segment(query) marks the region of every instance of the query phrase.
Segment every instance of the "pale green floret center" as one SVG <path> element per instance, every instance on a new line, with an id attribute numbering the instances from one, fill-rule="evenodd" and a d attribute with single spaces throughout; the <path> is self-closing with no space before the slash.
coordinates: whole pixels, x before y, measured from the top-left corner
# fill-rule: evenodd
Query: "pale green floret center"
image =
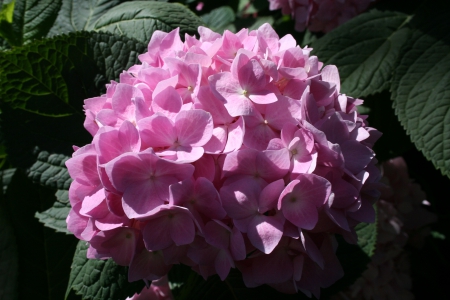
<path id="1" fill-rule="evenodd" d="M 248 91 L 247 90 L 243 90 L 242 94 L 245 96 L 249 95 L 248 94 Z"/>

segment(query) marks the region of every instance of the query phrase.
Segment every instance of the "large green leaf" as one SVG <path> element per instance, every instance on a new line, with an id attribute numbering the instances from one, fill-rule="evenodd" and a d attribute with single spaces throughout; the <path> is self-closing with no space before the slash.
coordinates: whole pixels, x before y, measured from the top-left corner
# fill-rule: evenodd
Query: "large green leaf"
<path id="1" fill-rule="evenodd" d="M 53 152 L 69 155 L 73 152 L 72 145 L 84 145 L 90 142 L 92 138 L 83 128 L 84 115 L 82 109 L 84 99 L 101 95 L 105 90 L 105 84 L 112 80 L 117 80 L 120 73 L 137 62 L 137 55 L 145 51 L 145 45 L 129 38 L 108 33 L 82 32 L 57 37 L 37 42 L 0 54 L 0 95 L 2 106 L 2 129 L 8 153 L 14 161 L 15 165 L 29 166 L 31 155 L 35 146 Z"/>
<path id="2" fill-rule="evenodd" d="M 52 36 L 75 31 L 81 31 L 90 30 L 92 26 L 96 21 L 96 20 L 110 9 L 125 1 L 123 0 L 64 0 L 53 27 L 49 30 L 48 36 Z"/>
<path id="3" fill-rule="evenodd" d="M 71 234 L 67 229 L 66 219 L 71 207 L 68 197 L 68 190 L 72 180 L 65 166 L 65 162 L 70 158 L 59 154 L 50 154 L 45 151 L 38 154 L 37 162 L 31 166 L 28 175 L 33 181 L 47 187 L 58 189 L 56 193 L 56 200 L 52 207 L 42 212 L 37 212 L 36 217 L 46 226 L 60 232 Z"/>
<path id="4" fill-rule="evenodd" d="M 185 33 L 192 34 L 196 34 L 198 26 L 203 25 L 202 21 L 192 12 L 183 5 L 176 3 L 172 3 L 149 1 L 135 1 L 123 3 L 111 9 L 106 13 L 100 17 L 92 28 L 97 31 L 105 31 L 120 35 L 124 35 L 128 37 L 133 38 L 145 43 L 148 43 L 154 31 L 157 30 L 168 32 L 180 26 L 180 32 L 183 37 Z"/>
<path id="5" fill-rule="evenodd" d="M 55 200 L 53 191 L 32 183 L 30 179 L 20 170 L 16 170 L 11 178 L 5 193 L 4 206 L 12 226 L 17 243 L 18 253 L 18 289 L 19 299 L 52 299 L 56 300 L 63 299 L 69 277 L 69 272 L 73 254 L 77 240 L 74 236 L 58 233 L 51 229 L 44 227 L 34 216 L 35 212 L 47 209 Z"/>
<path id="6" fill-rule="evenodd" d="M 145 50 L 143 45 L 131 39 L 105 33 L 88 33 L 84 32 L 61 36 L 41 41 L 7 52 L 0 56 L 0 97 L 6 102 L 10 103 L 12 107 L 21 109 L 45 116 L 56 117 L 63 117 L 81 112 L 82 99 L 89 96 L 98 96 L 100 88 L 111 79 L 117 79 L 120 73 L 137 61 L 137 55 Z"/>
<path id="7" fill-rule="evenodd" d="M 450 120 L 449 116 L 450 104 L 450 25 L 448 21 L 450 17 L 450 4 L 446 1 L 435 1 L 433 5 L 425 4 L 418 9 L 417 13 L 411 22 L 411 26 L 414 31 L 408 45 L 404 47 L 401 53 L 401 59 L 395 71 L 392 89 L 395 110 L 401 123 L 418 149 L 422 151 L 427 159 L 431 160 L 435 166 L 448 176 L 450 176 Z"/>
<path id="8" fill-rule="evenodd" d="M 374 10 L 360 15 L 313 42 L 313 54 L 326 64 L 333 64 L 338 67 L 341 79 L 341 92 L 356 97 L 362 97 L 380 92 L 389 88 L 391 77 L 402 46 L 409 37 L 409 30 L 404 26 L 409 20 L 408 15 L 396 12 Z"/>
<path id="9" fill-rule="evenodd" d="M 131 296 L 135 293 L 141 291 L 144 286 L 144 282 L 140 281 L 129 283 L 127 277 L 128 268 L 117 265 L 112 259 L 105 260 L 91 259 L 87 259 L 86 256 L 88 246 L 86 242 L 80 241 L 77 246 L 71 269 L 69 284 L 66 293 L 66 298 L 73 288 L 77 294 L 80 295 L 85 299 L 92 299 L 113 300 L 124 299 Z"/>
<path id="10" fill-rule="evenodd" d="M 42 185 L 52 188 L 63 190 L 68 190 L 72 181 L 72 180 L 64 163 L 70 158 L 64 155 L 56 154 L 50 154 L 46 151 L 42 151 L 38 156 L 37 161 L 30 169 L 28 175 L 33 181 Z"/>
<path id="11" fill-rule="evenodd" d="M 8 20 L 0 22 L 0 35 L 8 41 L 10 45 L 18 46 L 36 39 L 46 36 L 53 24 L 58 14 L 58 12 L 61 6 L 61 0 L 15 0 L 13 6 L 14 10 L 12 18 L 12 22 L 8 22 Z M 3 9 L 10 8 L 5 5 L 3 5 Z"/>
<path id="12" fill-rule="evenodd" d="M 1 235 L 0 244 L 0 270 L 7 270 L 7 272 L 0 272 L 0 299 L 5 300 L 17 299 L 18 295 L 18 260 L 16 239 L 10 218 L 7 213 L 5 207 L 4 191 L 5 191 L 15 171 L 14 169 L 8 169 L 4 171 L 0 171 L 0 186 L 2 189 L 0 192 L 0 237 Z"/>
<path id="13" fill-rule="evenodd" d="M 214 31 L 222 34 L 225 29 L 227 29 L 233 32 L 236 31 L 234 25 L 230 23 L 235 22 L 235 14 L 231 7 L 227 6 L 221 6 L 221 7 L 214 9 L 208 13 L 201 16 L 202 21 L 206 24 L 207 27 Z"/>

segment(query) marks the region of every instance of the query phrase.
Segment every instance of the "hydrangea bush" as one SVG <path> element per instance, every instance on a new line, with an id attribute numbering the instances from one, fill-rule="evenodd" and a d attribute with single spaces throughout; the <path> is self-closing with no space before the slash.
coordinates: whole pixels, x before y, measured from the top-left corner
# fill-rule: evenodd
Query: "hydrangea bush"
<path id="1" fill-rule="evenodd" d="M 342 276 L 342 269 L 335 255 L 336 245 L 332 232 L 342 234 L 348 241 L 357 242 L 354 227 L 360 222 L 374 222 L 375 214 L 372 205 L 377 196 L 376 186 L 379 176 L 372 146 L 381 135 L 377 130 L 367 126 L 366 117 L 355 110 L 364 101 L 341 94 L 338 70 L 334 65 L 324 66 L 308 47 L 300 48 L 290 34 L 280 38 L 268 23 L 253 31 L 242 30 L 235 34 L 227 30 L 221 35 L 199 26 L 200 39 L 187 35 L 182 43 L 178 28 L 168 33 L 156 31 L 150 40 L 147 52 L 138 57 L 143 64 L 134 65 L 119 76 L 121 81 L 108 84 L 106 94 L 85 100 L 85 127 L 93 136 L 92 143 L 77 149 L 66 164 L 73 181 L 68 193 L 72 208 L 67 219 L 68 229 L 79 239 L 89 242 L 88 257 L 100 259 L 112 258 L 118 265 L 129 266 L 128 280 L 156 280 L 167 274 L 173 264 L 183 263 L 190 266 L 205 278 L 217 273 L 223 281 L 233 267 L 239 268 L 248 287 L 268 284 L 281 291 L 294 293 L 301 289 L 305 294 L 320 297 L 320 288 L 329 286 Z"/>
<path id="2" fill-rule="evenodd" d="M 423 0 L 333 1 L 272 1 L 262 0 L 216 1 L 168 0 L 161 1 L 7 0 L 0 1 L 0 178 L 3 188 L 0 197 L 0 270 L 0 299 L 306 299 L 310 297 L 330 299 L 334 296 L 358 297 L 366 282 L 382 287 L 383 291 L 398 298 L 408 287 L 408 256 L 399 255 L 408 233 L 411 262 L 411 293 L 418 298 L 438 298 L 446 286 L 448 227 L 445 220 L 449 205 L 441 196 L 449 193 L 450 155 L 446 113 L 449 106 L 449 3 L 438 0 L 431 5 Z M 424 195 L 410 180 L 402 162 L 387 160 L 400 155 L 406 158 L 411 175 L 426 190 L 430 206 L 421 205 Z M 381 165 L 385 176 L 398 169 L 404 170 L 389 178 L 390 189 L 379 181 Z M 430 217 L 430 209 L 439 217 L 429 230 L 430 218 L 417 221 L 423 215 Z M 399 271 L 379 277 L 375 276 L 379 269 Z M 382 249 L 387 250 L 386 260 L 380 259 Z M 368 265 L 372 258 L 382 264 Z M 412 250 L 418 243 L 424 248 Z"/>

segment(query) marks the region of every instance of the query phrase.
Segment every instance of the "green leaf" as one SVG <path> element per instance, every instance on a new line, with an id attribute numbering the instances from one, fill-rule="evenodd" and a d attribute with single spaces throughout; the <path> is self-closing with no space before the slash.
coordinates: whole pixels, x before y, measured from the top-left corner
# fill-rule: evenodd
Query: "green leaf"
<path id="1" fill-rule="evenodd" d="M 0 54 L 0 95 L 2 107 L 2 129 L 8 154 L 14 164 L 28 168 L 34 161 L 31 155 L 35 146 L 53 152 L 69 155 L 73 152 L 72 145 L 85 145 L 93 139 L 83 128 L 84 116 L 82 109 L 84 99 L 101 95 L 105 90 L 105 84 L 112 80 L 118 80 L 119 74 L 137 62 L 139 54 L 145 51 L 145 45 L 129 38 L 113 35 L 109 33 L 82 32 L 57 37 L 37 42 Z"/>
<path id="2" fill-rule="evenodd" d="M 68 234 L 72 234 L 67 228 L 66 219 L 70 211 L 71 207 L 69 203 L 62 203 L 58 201 L 55 201 L 52 207 L 42 212 L 43 213 L 36 212 L 35 216 L 39 219 L 39 221 L 45 225 L 46 227 L 51 228 L 59 232 Z"/>
<path id="3" fill-rule="evenodd" d="M 235 21 L 235 14 L 231 7 L 227 6 L 221 6 L 221 7 L 214 9 L 210 12 L 201 16 L 202 21 L 206 24 L 207 27 L 214 31 L 222 34 L 225 29 L 228 29 L 231 23 Z"/>
<path id="4" fill-rule="evenodd" d="M 7 52 L 0 56 L 0 96 L 14 107 L 45 116 L 56 117 L 63 117 L 77 113 L 81 114 L 82 101 L 84 97 L 93 95 L 98 96 L 99 92 L 96 83 L 102 86 L 110 79 L 117 79 L 121 72 L 135 63 L 137 59 L 138 52 L 143 52 L 145 48 L 142 44 L 127 38 L 104 33 L 76 33 L 36 42 L 32 44 Z M 74 80 L 77 86 L 71 85 Z"/>
<path id="5" fill-rule="evenodd" d="M 260 26 L 266 23 L 273 25 L 274 21 L 274 18 L 271 16 L 263 16 L 261 17 L 255 18 L 254 22 L 248 29 L 249 31 L 253 30 L 257 30 Z"/>
<path id="6" fill-rule="evenodd" d="M 86 242 L 80 241 L 79 240 L 72 263 L 69 284 L 66 293 L 66 299 L 72 289 L 75 290 L 76 294 L 80 295 L 85 299 L 94 299 L 111 300 L 124 299 L 131 296 L 135 293 L 141 291 L 144 286 L 144 282 L 140 281 L 129 283 L 127 278 L 128 268 L 117 265 L 112 259 L 105 260 L 91 259 L 87 259 L 86 255 L 88 247 Z"/>
<path id="7" fill-rule="evenodd" d="M 374 223 L 362 223 L 358 224 L 355 228 L 356 233 L 357 231 L 358 239 L 358 245 L 364 252 L 368 257 L 372 257 L 374 253 L 376 247 L 377 233 L 377 224 L 376 222 Z"/>
<path id="8" fill-rule="evenodd" d="M 265 0 L 239 0 L 238 8 L 237 10 L 239 15 L 243 16 L 257 13 L 262 10 L 267 9 L 269 6 L 269 2 Z"/>
<path id="9" fill-rule="evenodd" d="M 362 97 L 380 92 L 389 88 L 391 77 L 395 67 L 395 62 L 399 56 L 401 47 L 409 37 L 409 30 L 404 26 L 409 20 L 408 15 L 396 12 L 374 10 L 360 15 L 313 42 L 313 54 L 318 56 L 319 60 L 327 64 L 333 64 L 338 67 L 341 80 L 341 92 L 356 97 Z"/>
<path id="10" fill-rule="evenodd" d="M 13 10 L 12 22 L 5 21 L 0 23 L 0 35 L 8 41 L 10 45 L 18 46 L 36 39 L 46 36 L 53 24 L 56 18 L 61 5 L 61 0 L 15 0 L 12 5 Z M 11 6 L 5 7 L 4 5 L 2 9 L 7 9 L 9 14 Z"/>
<path id="11" fill-rule="evenodd" d="M 5 191 L 5 206 L 6 212 L 9 217 L 16 237 L 19 261 L 18 278 L 18 299 L 43 299 L 58 300 L 63 298 L 68 280 L 71 261 L 77 240 L 74 236 L 58 233 L 51 229 L 44 227 L 34 216 L 35 212 L 47 209 L 55 200 L 54 191 L 35 185 L 21 170 L 15 170 Z"/>
<path id="12" fill-rule="evenodd" d="M 76 31 L 81 31 L 90 30 L 98 18 L 104 14 L 110 9 L 125 1 L 123 0 L 64 0 L 54 24 L 50 30 L 47 36 L 53 36 Z"/>
<path id="13" fill-rule="evenodd" d="M 120 35 L 124 35 L 131 38 L 134 38 L 144 43 L 148 43 L 154 31 L 157 30 L 168 32 L 180 26 L 180 33 L 183 37 L 185 33 L 191 34 L 196 34 L 198 26 L 204 25 L 197 16 L 183 5 L 176 3 L 172 3 L 149 1 L 134 1 L 123 3 L 111 9 L 106 13 L 100 17 L 92 28 L 97 31 L 105 31 Z"/>
<path id="14" fill-rule="evenodd" d="M 0 272 L 0 299 L 17 299 L 18 295 L 18 267 L 17 244 L 10 218 L 6 212 L 4 200 L 4 193 L 11 178 L 14 171 L 10 169 L 0 172 L 0 186 L 2 187 L 2 191 L 0 191 L 0 237 L 1 235 L 0 244 L 0 270 L 7 270 L 7 272 Z"/>
<path id="15" fill-rule="evenodd" d="M 35 216 L 47 227 L 52 228 L 59 232 L 71 234 L 67 229 L 66 219 L 71 208 L 68 197 L 68 190 L 72 180 L 65 166 L 65 162 L 70 158 L 63 155 L 57 154 L 50 154 L 43 150 L 38 156 L 37 162 L 29 169 L 28 176 L 35 182 L 50 188 L 55 188 L 59 190 L 56 193 L 56 200 L 52 207 L 42 212 L 37 212 Z"/>
<path id="16" fill-rule="evenodd" d="M 448 113 L 450 106 L 450 25 L 448 21 L 450 17 L 450 4 L 446 1 L 439 1 L 431 5 L 427 4 L 421 5 L 411 23 L 411 28 L 414 30 L 407 46 L 404 47 L 400 55 L 401 59 L 394 73 L 392 89 L 392 97 L 396 114 L 417 148 L 422 151 L 425 157 L 433 162 L 434 166 L 445 175 L 450 176 L 450 121 Z"/>
<path id="17" fill-rule="evenodd" d="M 42 151 L 38 156 L 37 161 L 30 169 L 28 175 L 33 181 L 42 185 L 52 188 L 63 190 L 68 190 L 72 181 L 72 180 L 64 163 L 70 158 L 60 154 L 50 154 L 46 151 Z"/>
<path id="18" fill-rule="evenodd" d="M 11 23 L 13 22 L 13 15 L 15 3 L 15 0 L 14 0 L 11 2 L 6 4 L 4 3 L 2 4 L 2 8 L 0 12 L 0 22 L 4 22 Z"/>

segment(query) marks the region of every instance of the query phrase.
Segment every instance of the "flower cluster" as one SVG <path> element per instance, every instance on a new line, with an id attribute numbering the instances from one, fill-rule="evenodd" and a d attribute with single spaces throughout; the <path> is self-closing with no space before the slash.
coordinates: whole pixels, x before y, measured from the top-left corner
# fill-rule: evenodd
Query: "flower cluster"
<path id="1" fill-rule="evenodd" d="M 93 136 L 92 143 L 76 150 L 66 164 L 73 180 L 69 192 L 72 208 L 67 220 L 69 230 L 79 238 L 89 243 L 88 258 L 111 258 L 120 265 L 129 266 L 129 280 L 155 280 L 167 274 L 173 264 L 184 263 L 206 278 L 216 273 L 224 280 L 233 266 L 239 268 L 248 287 L 268 284 L 281 291 L 293 293 L 299 290 L 309 295 L 319 295 L 321 287 L 329 286 L 342 276 L 342 269 L 335 255 L 336 245 L 333 233 L 340 233 L 349 241 L 356 241 L 355 226 L 360 222 L 374 222 L 374 211 L 372 205 L 378 194 L 376 188 L 379 174 L 371 147 L 381 134 L 366 124 L 366 116 L 357 114 L 356 107 L 363 101 L 340 94 L 340 82 L 337 67 L 323 66 L 316 56 L 310 56 L 311 48 L 300 48 L 292 36 L 287 35 L 280 39 L 270 25 L 264 24 L 258 30 L 250 31 L 244 29 L 235 34 L 225 30 L 223 36 L 203 27 L 199 28 L 200 39 L 187 35 L 182 43 L 178 28 L 168 33 L 155 31 L 148 46 L 148 52 L 139 56 L 141 63 L 121 74 L 120 81 L 109 84 L 105 95 L 85 100 L 85 127 Z"/>
<path id="2" fill-rule="evenodd" d="M 291 15 L 295 20 L 295 30 L 302 32 L 307 28 L 311 31 L 318 32 L 328 32 L 338 26 L 351 19 L 366 10 L 372 0 L 269 0 L 270 4 L 270 10 L 274 10 L 281 9 L 284 15 Z"/>
<path id="3" fill-rule="evenodd" d="M 352 298 L 364 300 L 379 299 L 415 299 L 410 291 L 411 287 L 410 266 L 408 253 L 404 248 L 407 243 L 418 248 L 423 243 L 430 230 L 429 224 L 437 221 L 437 216 L 422 206 L 429 206 L 426 196 L 417 183 L 413 183 L 408 174 L 406 163 L 403 158 L 398 157 L 382 163 L 383 175 L 382 181 L 386 183 L 385 187 L 380 189 L 381 193 L 380 199 L 377 203 L 378 215 L 378 230 L 376 250 L 366 270 L 358 280 L 344 294 L 336 295 L 335 300 Z"/>

